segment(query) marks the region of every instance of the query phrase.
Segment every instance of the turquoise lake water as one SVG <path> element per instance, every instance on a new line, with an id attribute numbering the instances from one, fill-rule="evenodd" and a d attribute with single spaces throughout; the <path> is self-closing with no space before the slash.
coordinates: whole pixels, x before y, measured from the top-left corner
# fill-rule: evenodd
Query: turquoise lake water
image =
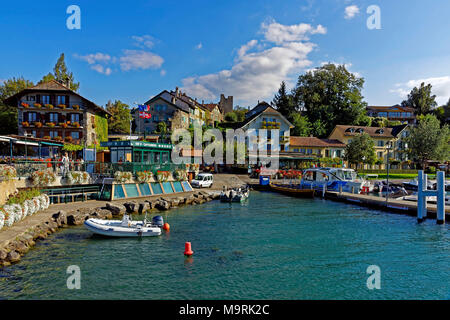
<path id="1" fill-rule="evenodd" d="M 94 237 L 82 226 L 65 229 L 38 243 L 35 248 L 25 255 L 20 263 L 0 270 L 0 299 L 450 299 L 450 238 L 447 226 L 437 226 L 434 219 L 418 225 L 414 217 L 371 210 L 352 205 L 323 200 L 296 199 L 276 194 L 254 191 L 246 204 L 229 204 L 216 201 L 172 210 L 163 215 L 166 222 L 170 222 L 171 230 L 158 237 L 139 239 L 110 239 Z M 68 265 L 78 265 L 81 270 L 81 290 L 69 290 L 65 284 L 68 276 L 66 272 Z M 369 275 L 365 271 L 370 264 L 381 268 L 381 290 L 369 290 L 365 284 Z M 185 241 L 191 241 L 194 255 L 190 260 L 183 256 Z"/>

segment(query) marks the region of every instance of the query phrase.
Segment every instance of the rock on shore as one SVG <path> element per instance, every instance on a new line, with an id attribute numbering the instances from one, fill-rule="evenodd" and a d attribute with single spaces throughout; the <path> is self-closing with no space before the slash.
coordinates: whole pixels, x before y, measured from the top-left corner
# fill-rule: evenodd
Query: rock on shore
<path id="1" fill-rule="evenodd" d="M 61 228 L 72 226 L 82 225 L 88 218 L 109 219 L 121 216 L 126 213 L 137 213 L 142 214 L 148 211 L 155 210 L 164 211 L 181 206 L 186 205 L 200 204 L 220 198 L 220 191 L 196 191 L 187 195 L 174 197 L 166 195 L 158 198 L 150 199 L 142 199 L 120 203 L 119 201 L 106 203 L 104 207 L 88 208 L 82 208 L 68 212 L 61 210 L 53 214 L 48 218 L 9 241 L 0 243 L 0 266 L 7 266 L 20 261 L 21 257 L 25 254 L 35 245 L 36 241 L 44 240 L 51 234 L 56 232 Z"/>

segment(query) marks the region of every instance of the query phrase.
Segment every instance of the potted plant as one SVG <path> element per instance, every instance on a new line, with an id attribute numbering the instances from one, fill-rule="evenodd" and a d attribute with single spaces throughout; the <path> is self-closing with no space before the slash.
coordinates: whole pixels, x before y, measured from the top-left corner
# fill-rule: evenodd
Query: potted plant
<path id="1" fill-rule="evenodd" d="M 55 136 L 53 139 L 56 141 L 61 141 L 64 139 L 60 136 Z"/>
<path id="2" fill-rule="evenodd" d="M 72 136 L 66 136 L 64 139 L 65 142 L 70 143 L 74 140 L 73 139 Z"/>
<path id="3" fill-rule="evenodd" d="M 75 110 L 79 110 L 80 108 L 80 106 L 78 105 L 74 105 L 71 107 Z"/>
<path id="4" fill-rule="evenodd" d="M 51 137 L 49 136 L 44 136 L 43 139 L 50 140 L 51 140 Z"/>
<path id="5" fill-rule="evenodd" d="M 60 104 L 59 103 L 58 108 L 62 109 L 66 109 L 66 105 L 64 104 Z"/>
<path id="6" fill-rule="evenodd" d="M 21 105 L 21 106 L 25 108 L 29 108 L 30 107 L 29 104 L 25 103 L 26 102 L 22 102 Z"/>
<path id="7" fill-rule="evenodd" d="M 36 108 L 40 108 L 43 106 L 39 103 L 34 103 L 34 107 Z"/>
<path id="8" fill-rule="evenodd" d="M 40 128 L 41 128 L 43 124 L 41 122 L 37 121 L 35 122 L 34 123 L 35 127 Z"/>
<path id="9" fill-rule="evenodd" d="M 49 109 L 53 109 L 55 107 L 51 104 L 45 104 L 45 106 L 44 104 L 45 108 Z"/>
<path id="10" fill-rule="evenodd" d="M 54 126 L 55 128 L 55 123 L 51 122 L 47 122 L 49 123 L 45 124 L 49 127 L 53 128 Z"/>
<path id="11" fill-rule="evenodd" d="M 27 121 L 23 121 L 25 122 L 22 122 L 22 126 L 25 127 L 29 127 L 29 123 Z"/>
<path id="12" fill-rule="evenodd" d="M 80 126 L 79 122 L 73 122 L 72 125 L 73 127 L 77 128 L 81 127 Z"/>

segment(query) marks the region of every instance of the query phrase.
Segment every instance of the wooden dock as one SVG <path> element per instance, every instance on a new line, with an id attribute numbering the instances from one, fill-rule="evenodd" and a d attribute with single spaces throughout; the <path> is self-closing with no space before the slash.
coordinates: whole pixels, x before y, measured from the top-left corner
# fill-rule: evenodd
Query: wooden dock
<path id="1" fill-rule="evenodd" d="M 407 214 L 413 216 L 417 216 L 417 202 L 402 200 L 389 199 L 386 203 L 386 198 L 364 194 L 355 194 L 343 192 L 342 193 L 338 192 L 326 191 L 325 196 L 326 199 L 356 204 L 361 206 L 388 211 Z M 427 203 L 427 218 L 436 218 L 436 213 L 437 209 L 435 204 Z M 446 219 L 450 219 L 450 206 L 446 206 L 445 211 L 446 215 Z"/>

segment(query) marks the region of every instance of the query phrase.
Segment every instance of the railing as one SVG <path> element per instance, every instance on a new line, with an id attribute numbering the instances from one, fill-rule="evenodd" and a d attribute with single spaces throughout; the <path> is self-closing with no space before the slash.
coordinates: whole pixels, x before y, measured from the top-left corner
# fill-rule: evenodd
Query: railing
<path id="1" fill-rule="evenodd" d="M 180 165 L 169 163 L 161 164 L 157 164 L 137 162 L 110 163 L 98 162 L 80 162 L 72 161 L 69 165 L 69 171 L 85 171 L 94 176 L 113 177 L 116 171 L 127 171 L 136 174 L 136 172 L 145 171 L 150 171 L 155 174 L 159 171 L 170 171 L 172 172 L 178 169 L 184 169 L 187 167 L 183 164 L 178 164 Z M 57 161 L 37 160 L 33 161 L 27 160 L 13 160 L 10 165 L 14 166 L 19 177 L 26 177 L 30 176 L 32 172 L 50 169 L 54 171 L 58 175 L 63 175 L 63 166 L 61 161 Z M 5 164 L 9 164 L 9 162 L 5 162 Z"/>
<path id="2" fill-rule="evenodd" d="M 75 186 L 73 187 L 63 188 L 45 189 L 41 189 L 40 191 L 47 194 L 50 199 L 50 203 L 61 203 L 74 202 L 78 200 L 76 199 L 81 199 L 81 201 L 85 201 L 99 198 L 100 186 Z"/>

